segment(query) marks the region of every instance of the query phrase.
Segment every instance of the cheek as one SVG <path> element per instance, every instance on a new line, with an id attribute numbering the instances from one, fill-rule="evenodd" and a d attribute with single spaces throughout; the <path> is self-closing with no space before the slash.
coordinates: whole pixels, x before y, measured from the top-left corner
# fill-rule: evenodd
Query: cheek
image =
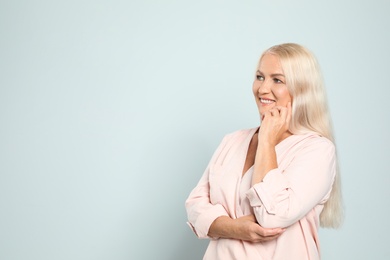
<path id="1" fill-rule="evenodd" d="M 285 88 L 283 88 L 279 89 L 277 95 L 278 95 L 278 99 L 282 101 L 282 100 L 286 102 L 291 101 L 291 96 L 286 86 Z"/>
<path id="2" fill-rule="evenodd" d="M 255 96 L 256 96 L 258 91 L 258 87 L 255 81 L 252 86 L 252 91 Z"/>

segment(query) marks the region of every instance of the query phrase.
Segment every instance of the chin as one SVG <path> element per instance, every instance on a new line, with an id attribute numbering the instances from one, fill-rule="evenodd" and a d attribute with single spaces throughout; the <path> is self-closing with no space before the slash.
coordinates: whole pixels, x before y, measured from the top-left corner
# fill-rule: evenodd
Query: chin
<path id="1" fill-rule="evenodd" d="M 272 108 L 268 108 L 266 109 L 262 108 L 259 112 L 260 116 L 263 117 L 266 112 Z"/>

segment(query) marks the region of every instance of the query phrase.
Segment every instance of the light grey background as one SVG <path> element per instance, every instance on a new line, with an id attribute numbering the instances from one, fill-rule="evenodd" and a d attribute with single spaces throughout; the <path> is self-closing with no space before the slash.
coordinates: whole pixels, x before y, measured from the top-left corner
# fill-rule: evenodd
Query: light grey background
<path id="1" fill-rule="evenodd" d="M 340 231 L 324 230 L 320 232 L 323 260 L 364 259 L 389 259 L 388 237 L 390 232 L 389 189 L 389 114 L 390 6 L 389 1 L 294 1 L 288 0 L 258 1 L 94 1 L 90 0 L 46 1 L 0 0 L 0 260 L 43 260 L 158 259 L 162 260 L 201 259 L 207 243 L 196 238 L 187 226 L 184 201 L 199 179 L 211 155 L 225 133 L 258 125 L 258 117 L 251 92 L 254 69 L 259 56 L 264 49 L 281 42 L 297 42 L 309 47 L 318 57 L 325 77 L 340 159 L 346 212 L 345 224 Z"/>

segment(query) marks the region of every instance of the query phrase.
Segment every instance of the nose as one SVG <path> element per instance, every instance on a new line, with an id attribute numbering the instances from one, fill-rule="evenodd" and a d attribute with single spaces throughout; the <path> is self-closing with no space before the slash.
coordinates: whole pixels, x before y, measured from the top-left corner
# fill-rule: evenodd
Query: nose
<path id="1" fill-rule="evenodd" d="M 271 85 L 272 83 L 268 80 L 263 80 L 265 81 L 260 81 L 259 84 L 258 90 L 258 94 L 266 94 L 270 93 L 271 89 Z"/>

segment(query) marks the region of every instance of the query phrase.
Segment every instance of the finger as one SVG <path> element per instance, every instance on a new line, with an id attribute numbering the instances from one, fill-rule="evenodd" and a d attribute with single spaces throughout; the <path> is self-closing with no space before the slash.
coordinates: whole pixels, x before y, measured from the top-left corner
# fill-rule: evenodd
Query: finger
<path id="1" fill-rule="evenodd" d="M 268 117 L 272 116 L 271 113 L 271 111 L 269 110 L 267 111 L 265 111 L 263 116 L 263 120 L 264 119 Z"/>
<path id="2" fill-rule="evenodd" d="M 288 108 L 283 106 L 277 106 L 273 108 L 275 113 L 277 113 L 281 116 L 282 116 L 285 114 L 281 114 L 288 111 Z"/>
<path id="3" fill-rule="evenodd" d="M 288 111 L 288 109 L 284 107 L 283 107 L 281 108 L 280 109 L 280 114 L 281 118 L 286 119 L 287 119 Z"/>
<path id="4" fill-rule="evenodd" d="M 292 106 L 291 102 L 288 102 L 287 107 L 287 113 L 288 111 L 286 119 L 286 123 L 289 124 L 290 120 L 291 122 L 292 114 Z"/>
<path id="5" fill-rule="evenodd" d="M 264 228 L 259 225 L 258 233 L 257 231 L 256 233 L 264 237 L 272 236 L 277 235 L 283 233 L 285 229 L 279 228 Z"/>
<path id="6" fill-rule="evenodd" d="M 280 114 L 280 110 L 279 109 L 281 108 L 275 107 L 269 110 L 269 112 L 270 112 L 272 116 L 278 116 Z"/>
<path id="7" fill-rule="evenodd" d="M 259 234 L 258 238 L 253 240 L 252 242 L 261 242 L 273 240 L 279 237 L 282 233 L 278 233 L 280 234 L 277 234 L 273 236 L 266 236 L 268 237 L 260 236 Z"/>
<path id="8" fill-rule="evenodd" d="M 279 113 L 283 107 L 281 106 L 275 106 L 273 109 L 277 110 Z"/>

